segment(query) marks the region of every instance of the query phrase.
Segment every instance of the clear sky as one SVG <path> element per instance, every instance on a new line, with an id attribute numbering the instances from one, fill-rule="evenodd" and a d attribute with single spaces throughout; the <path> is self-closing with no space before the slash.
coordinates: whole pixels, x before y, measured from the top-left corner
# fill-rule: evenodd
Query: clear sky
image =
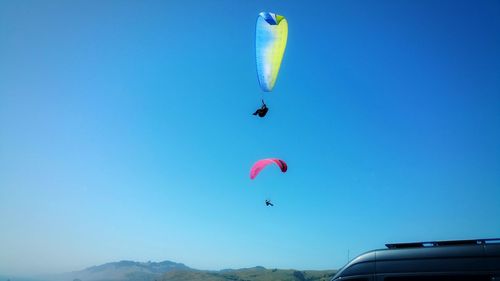
<path id="1" fill-rule="evenodd" d="M 330 269 L 342 266 L 348 257 L 393 242 L 424 240 L 500 237 L 500 1 L 417 0 L 383 1 L 340 0 L 336 1 L 189 1 L 0 1 L 0 273 L 25 274 L 66 271 L 117 260 L 155 261 L 171 260 L 202 269 L 238 268 L 260 265 L 273 268 Z M 254 47 L 256 17 L 263 10 L 285 15 L 289 23 L 289 39 L 281 70 L 274 92 L 262 94 L 257 82 Z M 248 170 L 256 159 L 276 156 L 288 162 L 289 170 L 285 175 L 272 166 L 251 182 Z M 271 110 L 262 120 L 251 115 L 264 96 Z M 263 206 L 266 198 L 274 200 L 275 208 Z"/>

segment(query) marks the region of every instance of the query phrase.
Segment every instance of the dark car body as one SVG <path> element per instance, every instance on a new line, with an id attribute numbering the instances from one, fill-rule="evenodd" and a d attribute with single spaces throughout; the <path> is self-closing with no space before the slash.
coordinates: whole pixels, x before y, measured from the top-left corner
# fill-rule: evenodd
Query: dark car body
<path id="1" fill-rule="evenodd" d="M 478 240 L 442 241 L 393 244 L 387 244 L 387 249 L 374 250 L 363 254 L 351 261 L 345 266 L 333 277 L 331 281 L 500 281 L 500 239 L 481 239 Z"/>

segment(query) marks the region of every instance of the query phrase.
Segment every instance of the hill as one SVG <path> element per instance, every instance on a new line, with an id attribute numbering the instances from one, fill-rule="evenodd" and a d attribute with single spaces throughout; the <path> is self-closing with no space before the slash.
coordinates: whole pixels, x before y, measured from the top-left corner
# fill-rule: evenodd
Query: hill
<path id="1" fill-rule="evenodd" d="M 269 269 L 259 266 L 251 268 L 235 269 L 227 269 L 218 271 L 200 270 L 191 268 L 181 263 L 177 263 L 169 261 L 157 262 L 147 262 L 122 261 L 118 262 L 113 262 L 87 268 L 83 270 L 60 274 L 40 277 L 35 279 L 31 279 L 11 277 L 0 278 L 0 281 L 35 281 L 272 281 L 276 280 L 285 281 L 329 281 L 336 271 L 332 270 L 316 271 L 309 270 L 301 271 L 290 269 L 285 270 L 281 269 Z"/>
<path id="2" fill-rule="evenodd" d="M 327 281 L 332 278 L 336 271 L 332 270 L 318 271 L 302 271 L 292 270 L 268 269 L 261 267 L 233 270 L 211 271 L 204 271 L 194 270 L 186 271 L 182 270 L 178 271 L 171 271 L 163 275 L 158 281 L 273 281 L 277 280 L 284 281 Z"/>
<path id="3" fill-rule="evenodd" d="M 145 262 L 123 261 L 118 262 L 113 262 L 87 268 L 83 270 L 50 276 L 47 276 L 42 279 L 53 281 L 151 281 L 157 279 L 163 274 L 173 270 L 188 271 L 192 269 L 181 263 L 177 263 L 169 261 L 157 262 Z"/>

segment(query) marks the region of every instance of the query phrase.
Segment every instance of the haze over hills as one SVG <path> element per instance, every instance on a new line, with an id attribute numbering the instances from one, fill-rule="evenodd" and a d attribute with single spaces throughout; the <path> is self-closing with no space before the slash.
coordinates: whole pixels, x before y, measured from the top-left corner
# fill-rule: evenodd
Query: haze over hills
<path id="1" fill-rule="evenodd" d="M 240 281 L 268 281 L 277 280 L 300 281 L 326 281 L 331 279 L 335 272 L 334 270 L 312 271 L 301 271 L 289 269 L 285 270 L 279 269 L 269 269 L 259 266 L 251 268 L 235 269 L 226 269 L 218 271 L 200 270 L 191 268 L 181 263 L 176 263 L 171 261 L 155 262 L 118 261 L 90 267 L 83 270 L 40 277 L 36 279 L 31 279 L 28 281 L 213 281 L 217 280 Z M 0 276 L 0 281 L 26 281 L 26 278 L 18 278 L 14 277 Z"/>
<path id="2" fill-rule="evenodd" d="M 122 280 L 147 281 L 156 279 L 165 273 L 174 270 L 193 270 L 182 263 L 177 263 L 169 261 L 155 262 L 145 262 L 125 261 L 112 262 L 96 266 L 93 266 L 80 271 L 77 271 L 50 276 L 49 279 L 56 281 L 71 281 L 75 279 L 78 279 L 82 281 L 113 281 Z"/>

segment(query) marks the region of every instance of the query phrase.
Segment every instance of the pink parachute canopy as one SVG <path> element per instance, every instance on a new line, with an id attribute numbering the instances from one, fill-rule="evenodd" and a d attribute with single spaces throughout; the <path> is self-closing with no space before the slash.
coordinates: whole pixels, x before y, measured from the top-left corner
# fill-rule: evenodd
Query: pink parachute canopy
<path id="1" fill-rule="evenodd" d="M 250 171 L 250 178 L 253 179 L 268 165 L 273 163 L 277 165 L 281 170 L 284 174 L 287 170 L 287 164 L 282 160 L 274 158 L 270 158 L 266 159 L 262 159 L 256 162 L 252 167 Z"/>

